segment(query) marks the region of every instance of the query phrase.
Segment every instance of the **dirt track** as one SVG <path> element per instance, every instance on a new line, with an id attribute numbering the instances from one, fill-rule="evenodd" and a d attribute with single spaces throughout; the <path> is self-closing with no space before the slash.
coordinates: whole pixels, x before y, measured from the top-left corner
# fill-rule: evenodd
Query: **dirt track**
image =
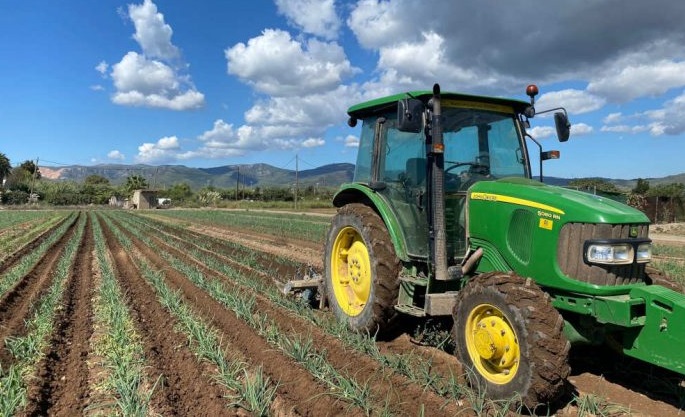
<path id="1" fill-rule="evenodd" d="M 197 226 L 183 228 L 168 222 L 142 220 L 136 216 L 94 213 L 80 213 L 87 218 L 85 231 L 67 279 L 61 305 L 57 312 L 48 350 L 28 388 L 28 404 L 22 415 L 80 415 L 96 413 L 103 404 L 111 408 L 117 399 L 103 397 L 95 392 L 92 364 L 99 362 L 91 347 L 94 335 L 93 302 L 98 272 L 94 258 L 93 220 L 102 228 L 117 280 L 124 293 L 134 326 L 141 337 L 145 355 L 147 380 L 156 385 L 150 403 L 151 412 L 163 415 L 248 415 L 247 410 L 231 403 L 231 392 L 217 382 L 215 367 L 193 353 L 188 337 L 180 332 L 177 320 L 159 300 L 159 295 L 147 279 L 141 265 L 163 275 L 164 281 L 201 320 L 215 329 L 221 340 L 224 354 L 241 360 L 251 372 L 260 367 L 276 387 L 276 397 L 271 406 L 270 414 L 282 416 L 364 415 L 368 412 L 351 399 L 342 397 L 333 389 L 271 343 L 224 305 L 192 282 L 188 276 L 171 266 L 173 259 L 203 274 L 205 279 L 221 283 L 224 287 L 255 298 L 255 311 L 269 319 L 282 336 L 295 340 L 312 339 L 331 367 L 367 390 L 372 414 L 384 410 L 393 415 L 470 415 L 474 412 L 470 404 L 448 398 L 387 367 L 368 355 L 352 348 L 308 319 L 293 312 L 264 294 L 256 292 L 230 274 L 209 265 L 224 265 L 264 285 L 273 285 L 272 278 L 288 279 L 309 266 L 321 268 L 321 249 L 309 243 L 283 237 L 275 238 L 227 227 Z M 577 394 L 593 393 L 630 410 L 635 415 L 665 416 L 676 415 L 683 406 L 672 392 L 653 392 L 655 379 L 669 385 L 675 376 L 650 366 L 624 360 L 620 364 L 612 354 L 588 349 L 573 351 L 571 381 Z M 68 229 L 31 271 L 20 278 L 15 286 L 0 298 L 0 337 L 21 336 L 25 331 L 24 322 L 33 312 L 34 305 L 54 280 L 54 269 L 69 240 L 75 235 L 78 218 L 74 216 Z M 460 366 L 451 354 L 435 348 L 417 345 L 410 336 L 416 328 L 409 324 L 391 339 L 377 342 L 377 348 L 389 357 L 410 358 L 430 365 L 430 373 L 446 379 L 463 374 Z M 0 273 L 7 272 L 30 249 L 23 249 L 0 265 Z M 6 349 L 0 349 L 0 362 L 5 370 L 14 360 Z M 576 407 L 562 405 L 555 415 L 578 415 Z M 316 320 L 331 319 L 327 311 L 313 311 Z M 126 236 L 132 245 L 124 246 L 115 231 Z M 26 247 L 35 248 L 44 238 L 44 234 Z M 622 372 L 621 368 L 632 368 L 632 372 Z"/>

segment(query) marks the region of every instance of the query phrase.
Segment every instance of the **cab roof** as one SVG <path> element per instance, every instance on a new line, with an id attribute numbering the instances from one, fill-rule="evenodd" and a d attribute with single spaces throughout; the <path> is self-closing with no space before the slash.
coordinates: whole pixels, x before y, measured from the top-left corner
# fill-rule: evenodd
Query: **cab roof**
<path id="1" fill-rule="evenodd" d="M 392 95 L 364 102 L 351 106 L 347 112 L 349 116 L 358 119 L 382 112 L 393 111 L 396 107 L 396 103 L 401 100 L 407 98 L 413 98 L 418 99 L 426 103 L 433 97 L 432 91 L 424 90 L 419 90 Z M 522 112 L 531 104 L 525 101 L 503 98 L 473 95 L 450 92 L 441 92 L 441 99 L 481 102 L 509 106 L 513 107 L 516 112 Z"/>

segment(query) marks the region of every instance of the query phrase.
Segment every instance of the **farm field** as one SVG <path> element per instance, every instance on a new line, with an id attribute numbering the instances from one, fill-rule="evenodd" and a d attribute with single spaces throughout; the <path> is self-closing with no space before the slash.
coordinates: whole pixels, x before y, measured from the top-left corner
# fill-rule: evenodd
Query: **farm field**
<path id="1" fill-rule="evenodd" d="M 494 404 L 464 384 L 464 372 L 452 354 L 448 323 L 410 321 L 392 338 L 383 341 L 350 332 L 338 325 L 327 311 L 314 309 L 301 300 L 284 297 L 277 284 L 322 268 L 322 248 L 329 218 L 317 215 L 211 210 L 165 210 L 147 211 L 85 210 L 81 211 L 13 211 L 0 213 L 0 339 L 0 415 L 271 415 L 278 416 L 373 415 L 402 416 L 507 415 L 506 404 Z M 557 415 L 675 415 L 685 407 L 685 387 L 679 376 L 593 348 L 572 350 L 572 392 L 553 412 Z M 656 266 L 681 279 L 685 276 L 685 244 L 658 243 Z"/>

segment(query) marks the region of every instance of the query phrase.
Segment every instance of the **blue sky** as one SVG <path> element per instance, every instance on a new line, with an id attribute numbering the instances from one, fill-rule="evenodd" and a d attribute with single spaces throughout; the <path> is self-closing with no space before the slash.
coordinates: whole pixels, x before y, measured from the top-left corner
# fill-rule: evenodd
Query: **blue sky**
<path id="1" fill-rule="evenodd" d="M 21 1 L 0 0 L 0 149 L 14 165 L 39 158 L 39 166 L 112 163 L 179 164 L 197 168 L 262 162 L 294 170 L 296 154 L 303 169 L 339 162 L 355 162 L 359 129 L 347 128 L 345 109 L 360 101 L 402 91 L 428 89 L 438 81 L 444 90 L 527 99 L 524 87 L 535 82 L 541 90 L 536 108 L 566 106 L 573 124 L 571 140 L 561 145 L 553 139 L 551 118 L 534 118 L 531 132 L 548 149 L 560 149 L 562 159 L 545 162 L 545 175 L 568 177 L 600 176 L 617 178 L 658 177 L 685 172 L 685 2 L 677 0 L 565 2 L 523 0 L 505 4 L 499 1 L 403 0 L 300 0 L 202 1 L 142 0 L 134 2 L 107 0 Z"/>

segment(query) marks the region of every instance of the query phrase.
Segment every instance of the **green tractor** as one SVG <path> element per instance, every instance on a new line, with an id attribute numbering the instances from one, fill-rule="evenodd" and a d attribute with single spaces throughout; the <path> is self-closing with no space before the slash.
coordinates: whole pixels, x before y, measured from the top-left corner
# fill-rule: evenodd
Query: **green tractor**
<path id="1" fill-rule="evenodd" d="M 553 401 L 564 393 L 569 372 L 568 354 L 572 344 L 609 344 L 624 354 L 685 375 L 685 297 L 672 289 L 677 287 L 647 265 L 651 259 L 648 218 L 638 210 L 612 200 L 542 183 L 542 160 L 559 157 L 557 151 L 543 152 L 539 143 L 525 131 L 535 113 L 536 85 L 527 87 L 531 102 L 453 93 L 441 93 L 438 84 L 432 90 L 402 93 L 349 107 L 349 126 L 362 122 L 354 182 L 342 186 L 332 201 L 337 208 L 325 244 L 323 286 L 328 303 L 335 316 L 354 330 L 373 333 L 386 331 L 403 315 L 422 317 L 452 316 L 457 359 L 468 369 L 469 379 L 493 399 L 519 399 L 518 403 L 531 409 Z M 567 141 L 571 127 L 564 108 L 552 109 L 559 141 Z M 533 180 L 528 145 L 533 143 L 539 148 L 540 181 Z"/>

